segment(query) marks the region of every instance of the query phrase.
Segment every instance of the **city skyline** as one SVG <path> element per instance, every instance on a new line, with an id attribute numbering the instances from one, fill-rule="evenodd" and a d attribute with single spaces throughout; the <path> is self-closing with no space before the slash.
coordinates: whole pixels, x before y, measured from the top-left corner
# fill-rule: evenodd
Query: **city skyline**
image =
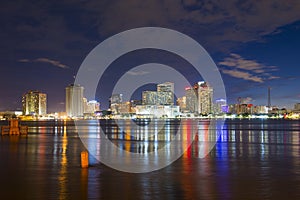
<path id="1" fill-rule="evenodd" d="M 213 93 L 214 89 L 205 81 L 198 81 L 191 87 L 184 88 L 185 92 L 185 95 L 178 97 L 174 96 L 174 83 L 167 81 L 168 82 L 156 84 L 156 90 L 148 90 L 142 91 L 139 99 L 123 99 L 123 94 L 114 94 L 106 101 L 110 104 L 108 110 L 113 111 L 113 114 L 118 114 L 119 109 L 123 110 L 129 114 L 131 108 L 141 105 L 150 106 L 155 106 L 159 105 L 164 106 L 177 106 L 180 108 L 180 112 L 190 113 L 207 114 L 211 113 L 215 114 L 228 113 L 234 114 L 243 113 L 252 113 L 253 111 L 249 112 L 249 108 L 252 107 L 256 109 L 255 113 L 268 113 L 268 108 L 271 112 L 273 108 L 276 114 L 276 109 L 280 109 L 285 110 L 290 108 L 281 108 L 275 105 L 268 104 L 271 102 L 271 97 L 270 88 L 268 88 L 268 93 L 267 104 L 260 105 L 251 103 L 248 98 L 239 97 L 236 102 L 231 104 L 225 99 L 213 99 Z M 74 84 L 70 84 L 65 87 L 65 110 L 55 111 L 51 113 L 65 112 L 68 117 L 81 117 L 85 114 L 96 114 L 94 113 L 100 110 L 100 104 L 104 103 L 96 100 L 87 99 L 84 94 L 84 86 Z M 30 90 L 22 95 L 22 111 L 23 115 L 41 115 L 52 114 L 47 111 L 47 94 L 36 90 Z M 295 103 L 291 109 L 291 110 L 299 112 L 299 103 Z M 101 109 L 103 111 L 108 109 Z M 177 103 L 171 103 L 175 101 Z"/>
<path id="2" fill-rule="evenodd" d="M 246 1 L 242 2 L 230 1 L 223 2 L 173 1 L 162 2 L 157 0 L 149 2 L 132 1 L 128 2 L 119 1 L 67 1 L 55 2 L 41 1 L 37 3 L 22 0 L 17 3 L 9 1 L 4 1 L 0 9 L 1 33 L 0 88 L 3 92 L 0 98 L 0 110 L 22 110 L 21 96 L 24 92 L 34 89 L 41 91 L 47 91 L 49 103 L 48 108 L 49 112 L 65 109 L 64 100 L 65 96 L 63 88 L 70 83 L 74 82 L 74 77 L 87 54 L 98 44 L 109 37 L 123 31 L 134 28 L 148 26 L 163 27 L 179 31 L 191 37 L 201 44 L 208 52 L 216 64 L 222 76 L 227 94 L 228 103 L 235 103 L 240 96 L 246 98 L 252 103 L 258 105 L 266 105 L 268 100 L 267 88 L 271 86 L 272 104 L 281 107 L 292 108 L 294 104 L 300 102 L 300 94 L 298 89 L 300 68 L 298 67 L 300 60 L 298 53 L 300 49 L 300 14 L 300 1 L 268 1 L 260 2 Z M 112 87 L 120 77 L 132 67 L 151 62 L 161 63 L 171 66 L 180 72 L 185 72 L 189 67 L 187 63 L 174 55 L 161 51 L 148 50 L 137 51 L 126 54 L 113 62 L 103 81 L 107 83 L 101 91 L 97 91 L 96 99 L 100 102 L 107 102 Z M 190 81 L 195 82 L 201 79 L 188 69 L 186 76 Z M 145 75 L 148 71 L 135 71 L 130 74 L 133 78 Z M 104 103 L 102 108 L 107 108 L 109 103 Z M 148 90 L 152 90 L 153 86 L 148 86 Z"/>

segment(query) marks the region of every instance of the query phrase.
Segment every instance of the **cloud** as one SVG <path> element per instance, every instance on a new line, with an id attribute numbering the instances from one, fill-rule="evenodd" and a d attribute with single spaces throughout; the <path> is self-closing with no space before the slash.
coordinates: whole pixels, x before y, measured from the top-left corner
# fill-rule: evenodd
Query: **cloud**
<path id="1" fill-rule="evenodd" d="M 70 68 L 70 67 L 66 65 L 61 63 L 58 61 L 47 58 L 39 58 L 35 59 L 31 59 L 33 60 L 25 59 L 21 59 L 17 61 L 21 62 L 25 62 L 23 63 L 31 62 L 46 63 L 51 64 L 53 66 L 64 69 Z"/>
<path id="2" fill-rule="evenodd" d="M 281 32 L 280 28 L 286 25 L 300 20 L 299 12 L 300 8 L 300 1 L 294 1 L 266 0 L 262 2 L 249 0 L 239 1 L 234 0 L 222 1 L 217 1 L 205 0 L 201 1 L 193 0 L 167 0 L 163 1 L 159 0 L 146 1 L 134 0 L 129 1 L 117 0 L 106 3 L 106 9 L 101 10 L 102 3 L 87 1 L 84 5 L 85 8 L 100 15 L 96 21 L 98 31 L 100 35 L 110 35 L 132 28 L 147 26 L 158 26 L 175 29 L 184 32 L 191 36 L 200 37 L 201 44 L 206 44 L 210 48 L 211 46 L 223 50 L 220 48 L 232 47 L 233 43 L 238 46 L 243 42 L 262 40 L 263 36 L 271 34 L 277 34 Z M 119 13 L 113 16 L 112 13 Z"/>
<path id="3" fill-rule="evenodd" d="M 30 62 L 30 60 L 28 59 L 21 59 L 17 61 L 21 62 Z"/>
<path id="4" fill-rule="evenodd" d="M 267 71 L 274 71 L 278 70 L 278 67 L 274 66 L 267 66 L 254 60 L 249 60 L 245 59 L 239 55 L 233 53 L 229 55 L 231 56 L 224 59 L 224 61 L 218 63 L 224 66 L 233 67 L 239 69 L 250 71 L 252 71 L 256 73 L 263 73 Z"/>
<path id="5" fill-rule="evenodd" d="M 279 79 L 281 77 L 275 76 L 271 76 L 267 79 L 270 80 Z"/>
<path id="6" fill-rule="evenodd" d="M 242 1 L 230 0 L 226 1 L 196 0 L 156 0 L 146 1 L 134 0 L 126 1 L 122 0 L 76 1 L 62 0 L 54 4 L 50 1 L 42 0 L 37 4 L 32 1 L 20 0 L 17 5 L 10 1 L 4 2 L 0 9 L 0 22 L 9 21 L 13 22 L 12 26 L 1 26 L 0 38 L 4 38 L 5 46 L 24 51 L 32 50 L 34 52 L 59 52 L 65 58 L 72 60 L 86 54 L 93 47 L 104 39 L 121 31 L 144 26 L 157 26 L 174 29 L 193 37 L 210 51 L 224 51 L 229 52 L 234 47 L 238 47 L 245 42 L 254 41 L 262 41 L 265 35 L 280 33 L 283 26 L 290 24 L 299 20 L 300 1 L 288 1 L 272 0 L 258 1 L 246 0 Z M 2 48 L 5 53 L 7 48 Z M 69 13 L 68 17 L 64 13 Z"/>
<path id="7" fill-rule="evenodd" d="M 251 75 L 250 73 L 236 70 L 230 70 L 222 69 L 224 70 L 220 70 L 225 74 L 227 74 L 231 76 L 236 78 L 240 78 L 245 80 L 249 80 L 255 82 L 262 83 L 265 81 L 260 77 Z"/>
<path id="8" fill-rule="evenodd" d="M 130 75 L 135 76 L 141 76 L 147 74 L 149 74 L 149 72 L 143 71 L 130 71 L 126 72 Z"/>
<path id="9" fill-rule="evenodd" d="M 229 57 L 226 58 L 222 61 L 217 64 L 222 65 L 221 70 L 222 72 L 236 78 L 240 78 L 245 80 L 249 80 L 255 82 L 262 83 L 266 80 L 268 80 L 279 79 L 280 77 L 272 75 L 270 72 L 277 71 L 279 68 L 276 66 L 268 66 L 259 62 L 255 60 L 248 60 L 237 54 L 232 53 Z"/>
<path id="10" fill-rule="evenodd" d="M 248 97 L 244 98 L 241 98 L 239 99 L 242 104 L 248 104 L 253 101 L 254 101 L 252 97 Z"/>

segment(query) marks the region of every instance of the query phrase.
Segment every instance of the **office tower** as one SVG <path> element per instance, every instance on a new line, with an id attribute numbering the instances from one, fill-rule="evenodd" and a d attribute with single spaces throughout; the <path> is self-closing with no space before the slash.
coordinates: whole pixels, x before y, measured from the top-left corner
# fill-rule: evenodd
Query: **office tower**
<path id="1" fill-rule="evenodd" d="M 114 108 L 113 110 L 112 108 L 112 112 L 116 114 L 127 114 L 131 112 L 131 105 L 129 101 L 128 102 L 124 102 L 117 104 L 116 105 Z"/>
<path id="2" fill-rule="evenodd" d="M 300 111 L 300 103 L 296 103 L 294 106 L 294 111 Z"/>
<path id="3" fill-rule="evenodd" d="M 142 104 L 145 105 L 157 105 L 157 91 L 143 91 L 142 94 Z"/>
<path id="4" fill-rule="evenodd" d="M 109 107 L 113 114 L 117 114 L 120 106 L 122 104 L 123 100 L 123 95 L 121 94 L 112 94 L 112 95 L 109 100 Z"/>
<path id="5" fill-rule="evenodd" d="M 83 102 L 83 93 L 84 89 L 83 87 L 79 85 L 72 84 L 66 87 L 66 112 L 69 117 L 79 117 L 83 116 L 84 105 Z"/>
<path id="6" fill-rule="evenodd" d="M 166 83 L 158 84 L 157 87 L 157 91 L 160 92 L 174 92 L 174 83 L 170 82 L 164 82 Z"/>
<path id="7" fill-rule="evenodd" d="M 228 111 L 227 101 L 224 99 L 217 99 L 215 102 L 214 109 L 214 113 L 217 114 L 223 113 L 227 113 Z"/>
<path id="8" fill-rule="evenodd" d="M 197 105 L 198 113 L 201 114 L 207 114 L 212 113 L 212 110 L 213 88 L 210 87 L 206 82 L 202 81 L 197 83 L 197 95 L 198 101 Z"/>
<path id="9" fill-rule="evenodd" d="M 95 100 L 88 101 L 86 100 L 88 99 L 84 98 L 84 113 L 90 113 L 88 114 L 96 113 L 94 112 L 100 111 L 100 104 L 99 102 Z"/>
<path id="10" fill-rule="evenodd" d="M 160 98 L 161 95 L 161 100 L 159 100 L 161 105 L 174 105 L 174 83 L 170 82 L 164 82 L 166 83 L 158 84 L 157 86 L 157 90 L 159 98 Z"/>
<path id="11" fill-rule="evenodd" d="M 186 96 L 181 97 L 177 98 L 177 104 L 180 108 L 180 111 L 186 111 Z"/>
<path id="12" fill-rule="evenodd" d="M 112 94 L 112 95 L 109 100 L 109 105 L 112 106 L 110 105 L 115 104 L 122 103 L 123 99 L 123 95 L 121 94 Z"/>
<path id="13" fill-rule="evenodd" d="M 88 102 L 87 98 L 84 97 L 83 100 L 83 113 L 87 113 L 88 107 Z"/>
<path id="14" fill-rule="evenodd" d="M 171 92 L 167 92 L 149 91 L 143 91 L 142 96 L 142 104 L 145 105 L 174 105 L 173 100 L 173 93 Z"/>
<path id="15" fill-rule="evenodd" d="M 157 91 L 143 91 L 142 96 L 142 104 L 145 105 L 174 105 L 174 83 L 168 82 L 160 84 L 157 85 Z"/>
<path id="16" fill-rule="evenodd" d="M 187 87 L 185 88 L 186 104 L 186 110 L 191 113 L 195 113 L 197 110 L 197 97 L 195 88 L 191 87 Z"/>
<path id="17" fill-rule="evenodd" d="M 47 98 L 46 94 L 42 93 L 38 91 L 29 91 L 22 96 L 22 100 L 23 114 L 26 115 L 46 115 L 47 113 Z"/>
<path id="18" fill-rule="evenodd" d="M 172 92 L 158 92 L 157 90 L 157 96 L 156 105 L 174 105 L 174 96 Z"/>

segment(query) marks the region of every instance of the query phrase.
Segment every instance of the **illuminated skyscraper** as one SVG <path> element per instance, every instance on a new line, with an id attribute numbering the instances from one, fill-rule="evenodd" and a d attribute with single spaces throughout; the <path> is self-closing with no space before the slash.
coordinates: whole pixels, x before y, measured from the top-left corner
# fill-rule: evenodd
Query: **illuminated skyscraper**
<path id="1" fill-rule="evenodd" d="M 174 105 L 174 83 L 168 82 L 160 84 L 157 85 L 157 91 L 143 91 L 142 96 L 142 104 L 145 105 Z"/>
<path id="2" fill-rule="evenodd" d="M 170 82 L 164 82 L 166 83 L 158 84 L 157 87 L 157 91 L 160 92 L 174 92 L 174 83 Z"/>
<path id="3" fill-rule="evenodd" d="M 192 87 L 188 87 L 185 89 L 186 95 L 185 93 L 186 99 L 186 109 L 188 112 L 202 114 L 206 114 L 213 113 L 213 88 L 210 87 L 206 82 L 202 81 L 197 83 Z"/>
<path id="4" fill-rule="evenodd" d="M 294 106 L 294 111 L 300 111 L 300 103 L 296 103 Z"/>
<path id="5" fill-rule="evenodd" d="M 171 92 L 167 92 L 149 91 L 143 91 L 142 96 L 142 104 L 145 105 L 174 105 L 173 100 L 173 93 Z"/>
<path id="6" fill-rule="evenodd" d="M 123 101 L 123 94 L 112 94 L 112 95 L 109 100 L 109 107 L 113 114 L 117 114 L 119 109 L 118 109 L 122 103 Z"/>
<path id="7" fill-rule="evenodd" d="M 177 98 L 177 104 L 180 108 L 180 111 L 184 112 L 185 110 L 186 112 L 186 96 L 181 97 Z"/>
<path id="8" fill-rule="evenodd" d="M 100 104 L 99 102 L 95 100 L 87 101 L 87 99 L 85 98 L 83 98 L 84 106 L 84 113 L 90 113 L 88 114 L 94 113 L 98 111 L 100 111 Z"/>
<path id="9" fill-rule="evenodd" d="M 143 91 L 142 94 L 142 104 L 145 105 L 157 105 L 157 91 Z"/>
<path id="10" fill-rule="evenodd" d="M 83 100 L 83 94 L 84 88 L 81 86 L 72 84 L 66 87 L 66 111 L 68 116 L 73 117 L 79 117 L 83 116 L 84 107 Z"/>
<path id="11" fill-rule="evenodd" d="M 114 104 L 122 103 L 123 99 L 123 94 L 112 94 L 112 95 L 109 100 L 110 104 L 110 107 L 113 103 Z"/>
<path id="12" fill-rule="evenodd" d="M 46 94 L 42 93 L 38 91 L 30 91 L 28 92 L 22 96 L 22 100 L 23 114 L 26 115 L 43 115 L 47 114 L 47 98 Z"/>
<path id="13" fill-rule="evenodd" d="M 164 82 L 166 83 L 158 84 L 157 87 L 158 96 L 161 105 L 174 105 L 174 83 L 170 82 Z M 161 99 L 160 97 L 161 95 Z"/>
<path id="14" fill-rule="evenodd" d="M 197 97 L 195 88 L 191 87 L 187 87 L 185 88 L 186 104 L 186 110 L 191 113 L 195 113 L 197 110 Z"/>
<path id="15" fill-rule="evenodd" d="M 200 82 L 198 82 L 197 93 L 198 101 L 197 105 L 198 113 L 201 114 L 207 114 L 212 113 L 213 92 L 213 88 L 210 87 L 206 82 L 202 81 Z"/>
<path id="16" fill-rule="evenodd" d="M 217 99 L 215 102 L 213 112 L 215 114 L 227 113 L 228 111 L 228 107 L 226 99 Z"/>

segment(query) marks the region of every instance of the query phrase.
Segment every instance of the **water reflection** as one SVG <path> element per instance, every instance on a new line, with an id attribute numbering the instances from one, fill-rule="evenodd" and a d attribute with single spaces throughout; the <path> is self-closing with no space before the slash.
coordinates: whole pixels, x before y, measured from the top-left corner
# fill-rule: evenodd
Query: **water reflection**
<path id="1" fill-rule="evenodd" d="M 93 156 L 100 161 L 107 165 L 122 171 L 134 172 L 134 173 L 157 170 L 171 163 L 179 158 L 189 147 L 196 137 L 198 147 L 198 157 L 202 158 L 208 154 L 215 144 L 222 129 L 222 120 L 207 120 L 203 121 L 195 120 L 154 120 L 153 123 L 145 124 L 144 123 L 140 126 L 136 126 L 135 122 L 128 120 L 119 120 L 116 122 L 112 120 L 101 120 L 99 126 L 95 125 L 91 126 L 87 121 L 77 123 L 77 128 L 81 138 L 86 147 Z M 94 121 L 89 122 L 94 123 Z"/>
<path id="2" fill-rule="evenodd" d="M 89 169 L 80 169 L 80 152 L 85 149 L 77 135 L 76 128 L 72 125 L 63 122 L 56 125 L 43 123 L 31 125 L 38 128 L 32 128 L 28 136 L 14 137 L 4 136 L 0 137 L 0 153 L 1 159 L 0 166 L 1 198 L 6 199 L 120 199 L 124 198 L 133 199 L 262 199 L 282 199 L 288 196 L 292 199 L 298 199 L 300 183 L 300 144 L 300 125 L 298 121 L 288 121 L 230 120 L 225 123 L 223 130 L 218 132 L 208 128 L 213 124 L 215 129 L 219 130 L 217 122 L 214 124 L 209 121 L 190 120 L 185 122 L 177 129 L 181 131 L 180 135 L 175 134 L 173 124 L 167 125 L 165 132 L 154 134 L 158 130 L 155 126 L 132 128 L 129 121 L 124 121 L 122 126 L 112 128 L 108 126 L 106 128 L 111 132 L 106 136 L 119 148 L 117 152 L 132 152 L 143 155 L 153 153 L 159 159 L 159 150 L 176 136 L 180 136 L 180 148 L 187 148 L 181 158 L 164 169 L 144 174 L 132 174 L 119 172 L 96 162 L 95 158 L 89 157 L 92 165 Z M 87 133 L 86 138 L 89 145 L 99 152 L 103 150 L 99 142 L 101 129 L 96 122 L 91 121 L 81 127 Z M 209 151 L 209 143 L 215 139 L 219 139 L 207 156 L 202 157 L 202 152 Z M 169 147 L 165 151 L 169 151 L 167 155 L 178 149 Z M 141 162 L 156 162 L 156 160 L 148 160 L 144 157 L 146 161 L 141 160 Z M 131 157 L 126 157 L 126 162 L 130 162 Z M 192 144 L 188 147 L 188 142 L 193 140 Z M 280 130 L 274 130 L 275 126 Z M 203 145 L 206 141 L 208 145 Z"/>
<path id="3" fill-rule="evenodd" d="M 66 125 L 64 122 L 63 132 L 62 143 L 62 147 L 60 167 L 59 177 L 58 178 L 60 187 L 59 194 L 59 199 L 64 200 L 62 199 L 67 199 L 68 196 L 66 195 L 68 194 L 67 187 L 67 183 L 68 179 L 67 174 L 68 163 L 67 156 L 66 152 L 67 152 L 68 139 L 66 129 Z"/>

